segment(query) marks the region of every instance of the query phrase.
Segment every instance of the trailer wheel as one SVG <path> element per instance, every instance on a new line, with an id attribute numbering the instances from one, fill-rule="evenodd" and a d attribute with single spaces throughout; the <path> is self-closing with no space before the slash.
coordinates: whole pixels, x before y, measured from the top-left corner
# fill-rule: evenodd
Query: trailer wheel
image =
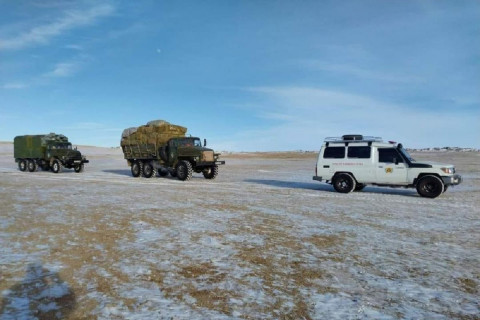
<path id="1" fill-rule="evenodd" d="M 63 166 L 59 160 L 54 160 L 52 166 L 52 172 L 56 173 L 60 173 L 63 169 Z"/>
<path id="2" fill-rule="evenodd" d="M 79 164 L 81 165 L 76 165 L 74 168 L 74 169 L 76 173 L 80 173 L 84 171 L 84 164 Z"/>
<path id="3" fill-rule="evenodd" d="M 215 165 L 211 167 L 207 169 L 206 168 L 203 172 L 203 176 L 204 174 L 205 179 L 210 179 L 212 180 L 216 178 L 218 174 L 218 165 Z"/>
<path id="4" fill-rule="evenodd" d="M 191 179 L 193 171 L 191 163 L 188 161 L 183 160 L 178 163 L 176 173 L 177 171 L 177 176 L 179 180 L 186 181 Z"/>
<path id="5" fill-rule="evenodd" d="M 145 162 L 143 166 L 143 176 L 146 178 L 151 178 L 154 174 L 154 170 L 152 164 L 148 162 Z"/>
<path id="6" fill-rule="evenodd" d="M 27 164 L 27 168 L 29 172 L 33 172 L 37 171 L 38 168 L 36 163 L 35 160 L 29 159 L 31 160 L 28 160 Z"/>
<path id="7" fill-rule="evenodd" d="M 141 166 L 139 161 L 134 161 L 131 166 L 131 172 L 133 177 L 139 177 L 141 173 Z"/>
<path id="8" fill-rule="evenodd" d="M 19 159 L 18 166 L 20 171 L 26 171 L 27 167 L 27 165 L 26 160 L 22 160 L 24 159 L 20 160 Z"/>

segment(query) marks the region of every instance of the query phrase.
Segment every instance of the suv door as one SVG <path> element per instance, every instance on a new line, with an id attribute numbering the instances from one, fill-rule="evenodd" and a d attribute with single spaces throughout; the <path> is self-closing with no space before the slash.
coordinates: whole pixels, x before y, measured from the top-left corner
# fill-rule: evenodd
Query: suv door
<path id="1" fill-rule="evenodd" d="M 407 167 L 402 157 L 396 149 L 397 148 L 377 148 L 377 153 L 376 183 L 380 184 L 399 185 L 403 185 L 407 184 Z"/>

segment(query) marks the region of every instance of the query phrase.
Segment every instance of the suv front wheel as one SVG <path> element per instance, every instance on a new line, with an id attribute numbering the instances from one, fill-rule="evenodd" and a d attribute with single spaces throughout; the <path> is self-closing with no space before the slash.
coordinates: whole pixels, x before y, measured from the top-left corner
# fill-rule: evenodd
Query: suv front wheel
<path id="1" fill-rule="evenodd" d="M 443 182 L 439 177 L 432 175 L 428 175 L 423 177 L 418 181 L 416 188 L 419 195 L 423 197 L 431 198 L 435 198 L 442 194 L 444 190 L 444 186 Z"/>
<path id="2" fill-rule="evenodd" d="M 349 193 L 355 190 L 356 184 L 356 182 L 352 175 L 347 173 L 342 173 L 335 175 L 332 181 L 333 186 L 336 191 L 342 193 Z"/>

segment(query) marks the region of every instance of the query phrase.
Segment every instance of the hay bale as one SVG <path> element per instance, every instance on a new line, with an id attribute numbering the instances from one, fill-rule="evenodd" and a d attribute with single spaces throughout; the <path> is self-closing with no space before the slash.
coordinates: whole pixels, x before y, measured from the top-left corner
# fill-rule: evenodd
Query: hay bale
<path id="1" fill-rule="evenodd" d="M 156 126 L 154 127 L 162 126 L 166 124 L 168 124 L 168 122 L 164 120 L 154 120 L 147 122 L 147 126 Z"/>
<path id="2" fill-rule="evenodd" d="M 136 127 L 130 127 L 132 128 L 128 128 L 124 130 L 123 130 L 122 134 L 122 138 L 123 138 L 127 137 L 136 132 L 138 128 Z"/>

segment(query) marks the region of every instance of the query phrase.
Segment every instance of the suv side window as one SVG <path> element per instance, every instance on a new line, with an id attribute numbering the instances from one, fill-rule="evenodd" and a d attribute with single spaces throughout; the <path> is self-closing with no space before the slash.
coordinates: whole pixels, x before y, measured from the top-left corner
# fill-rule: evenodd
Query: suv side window
<path id="1" fill-rule="evenodd" d="M 326 147 L 324 153 L 323 158 L 344 158 L 345 156 L 345 147 Z"/>
<path id="2" fill-rule="evenodd" d="M 367 146 L 349 146 L 348 148 L 347 157 L 350 158 L 357 158 L 366 159 L 370 158 L 371 154 L 371 147 Z"/>
<path id="3" fill-rule="evenodd" d="M 396 149 L 392 148 L 378 148 L 379 158 L 379 162 L 386 163 L 395 163 L 395 159 L 398 163 L 404 163 L 403 159 Z"/>

